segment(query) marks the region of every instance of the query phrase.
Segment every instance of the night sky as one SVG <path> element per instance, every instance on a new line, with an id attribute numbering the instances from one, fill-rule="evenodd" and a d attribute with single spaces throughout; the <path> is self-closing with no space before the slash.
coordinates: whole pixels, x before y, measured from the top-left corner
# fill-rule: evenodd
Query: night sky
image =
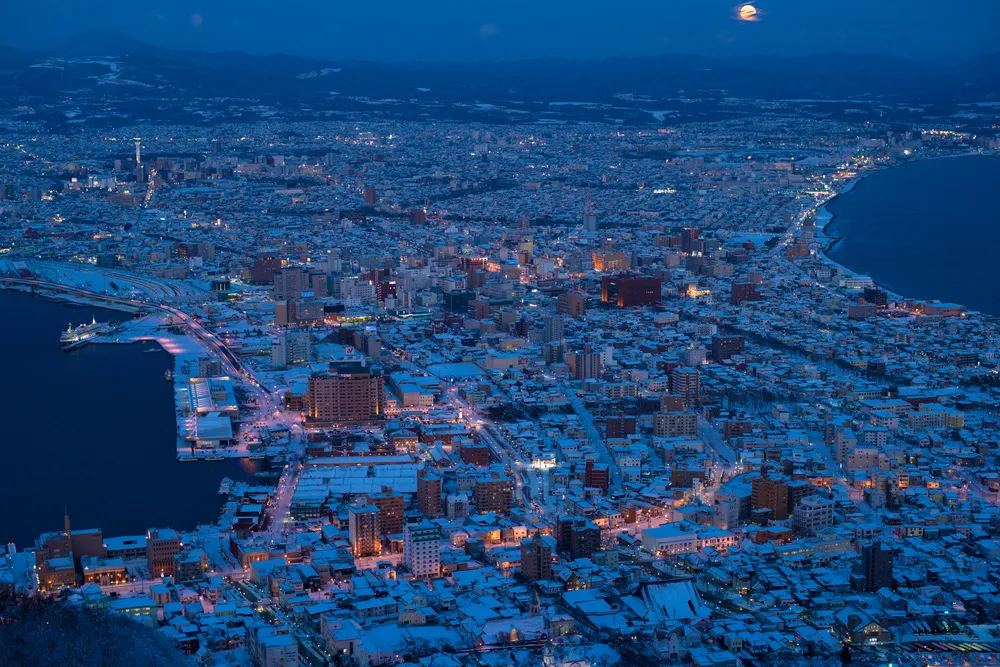
<path id="1" fill-rule="evenodd" d="M 641 0 L 614 2 L 603 0 L 399 0 L 360 2 L 345 0 L 210 0 L 173 0 L 163 3 L 110 0 L 79 2 L 48 0 L 7 0 L 0 23 L 0 43 L 23 48 L 48 48 L 76 33 L 89 30 L 114 31 L 164 47 L 207 50 L 241 50 L 253 53 L 283 53 L 344 59 L 403 61 L 460 61 L 507 60 L 538 57 L 593 58 L 681 53 L 715 56 L 768 55 L 801 55 L 833 52 L 885 54 L 908 58 L 967 57 L 1000 51 L 1000 0 L 960 0 L 956 2 L 933 2 L 926 0 L 763 0 L 755 3 L 760 21 L 737 21 L 738 4 L 724 0 Z"/>

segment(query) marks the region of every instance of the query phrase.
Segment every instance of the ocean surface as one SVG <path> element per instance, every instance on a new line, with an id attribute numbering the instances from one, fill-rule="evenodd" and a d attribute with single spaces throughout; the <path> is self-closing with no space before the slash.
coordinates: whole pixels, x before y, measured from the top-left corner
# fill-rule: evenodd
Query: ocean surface
<path id="1" fill-rule="evenodd" d="M 5 425 L 0 440 L 0 468 L 4 472 L 0 490 L 0 543 L 15 542 L 19 550 L 32 545 L 38 533 L 62 529 L 65 506 L 74 529 L 101 528 L 106 537 L 142 534 L 149 527 L 170 527 L 184 531 L 215 520 L 225 498 L 217 493 L 221 478 L 247 479 L 253 464 L 238 461 L 176 462 L 176 435 L 172 385 L 163 377 L 172 359 L 154 343 L 89 345 L 67 353 L 60 350 L 59 335 L 70 324 L 130 319 L 130 314 L 90 307 L 71 307 L 25 293 L 0 290 L 0 311 L 5 325 L 0 328 L 0 347 L 5 357 L 2 392 Z"/>
<path id="2" fill-rule="evenodd" d="M 830 202 L 825 208 L 834 216 L 826 231 L 827 236 L 841 238 L 828 253 L 832 259 L 854 271 L 871 276 L 875 282 L 906 297 L 956 302 L 989 314 L 1000 315 L 1000 291 L 996 287 L 1000 274 L 1000 259 L 997 254 L 1000 243 L 1000 156 L 963 156 L 918 161 L 875 173 L 861 180 L 848 192 Z"/>

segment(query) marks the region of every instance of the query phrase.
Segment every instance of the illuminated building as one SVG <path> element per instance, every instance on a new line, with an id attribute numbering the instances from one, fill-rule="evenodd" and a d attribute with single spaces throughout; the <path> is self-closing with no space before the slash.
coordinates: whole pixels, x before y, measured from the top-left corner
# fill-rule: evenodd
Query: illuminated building
<path id="1" fill-rule="evenodd" d="M 370 423 L 383 421 L 384 384 L 382 376 L 373 374 L 363 361 L 358 362 L 343 362 L 332 366 L 330 372 L 311 376 L 308 383 L 307 415 L 310 422 L 323 423 Z"/>
<path id="2" fill-rule="evenodd" d="M 380 511 L 374 504 L 360 507 L 350 507 L 349 512 L 349 537 L 352 554 L 359 558 L 364 557 L 377 556 L 381 554 L 381 544 Z"/>
<path id="3" fill-rule="evenodd" d="M 634 307 L 659 304 L 661 299 L 661 280 L 656 278 L 623 274 L 616 276 L 603 276 L 602 281 L 602 302 L 615 304 L 619 307 Z"/>
<path id="4" fill-rule="evenodd" d="M 380 528 L 381 534 L 391 535 L 402 532 L 405 502 L 402 494 L 393 494 L 390 487 L 383 487 L 383 492 L 369 496 L 369 502 L 380 510 Z"/>
<path id="5" fill-rule="evenodd" d="M 513 481 L 508 477 L 495 472 L 490 475 L 477 478 L 474 491 L 474 502 L 479 513 L 495 512 L 499 514 L 508 514 L 513 504 Z"/>
<path id="6" fill-rule="evenodd" d="M 548 536 L 536 535 L 530 538 L 523 539 L 520 546 L 521 558 L 521 569 L 522 575 L 528 582 L 550 579 L 552 575 L 553 556 L 555 548 L 555 540 Z"/>
<path id="7" fill-rule="evenodd" d="M 176 531 L 169 529 L 149 529 L 146 534 L 146 556 L 148 569 L 152 577 L 172 576 L 174 572 L 174 557 L 180 550 L 182 546 L 180 536 Z"/>
<path id="8" fill-rule="evenodd" d="M 403 530 L 404 540 L 404 552 L 403 561 L 406 566 L 415 577 L 430 577 L 437 576 L 440 572 L 440 531 L 437 525 L 425 520 L 419 523 L 405 525 Z"/>
<path id="9" fill-rule="evenodd" d="M 274 280 L 274 273 L 281 268 L 281 259 L 274 254 L 268 253 L 264 253 L 257 256 L 254 261 L 251 271 L 251 280 L 256 283 L 261 284 L 271 284 Z"/>
<path id="10" fill-rule="evenodd" d="M 419 511 L 424 515 L 430 517 L 437 517 L 442 515 L 442 497 L 441 478 L 433 472 L 424 471 L 417 477 L 417 502 Z"/>

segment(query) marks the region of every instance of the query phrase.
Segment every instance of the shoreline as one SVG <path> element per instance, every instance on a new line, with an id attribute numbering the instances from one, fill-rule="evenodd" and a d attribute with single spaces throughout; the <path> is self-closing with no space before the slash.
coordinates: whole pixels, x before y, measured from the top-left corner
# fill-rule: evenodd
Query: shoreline
<path id="1" fill-rule="evenodd" d="M 127 325 L 135 322 L 125 308 L 106 308 L 103 304 L 87 302 L 87 311 L 66 310 L 69 302 L 52 298 L 38 289 L 0 284 L 0 293 L 13 314 L 38 317 L 34 327 L 12 327 L 22 331 L 10 340 L 30 339 L 32 346 L 29 354 L 21 356 L 22 366 L 54 373 L 68 367 L 73 379 L 63 383 L 65 391 L 86 396 L 87 407 L 77 409 L 98 417 L 71 429 L 76 442 L 62 435 L 67 419 L 62 421 L 59 439 L 68 451 L 100 450 L 111 453 L 113 469 L 97 468 L 89 456 L 82 462 L 73 454 L 64 462 L 59 446 L 49 450 L 18 445 L 17 465 L 34 465 L 33 458 L 45 451 L 56 478 L 61 480 L 58 515 L 66 503 L 72 515 L 88 516 L 109 535 L 134 535 L 159 522 L 185 532 L 199 525 L 214 525 L 225 508 L 225 499 L 217 493 L 220 482 L 224 477 L 252 482 L 255 469 L 242 462 L 217 461 L 218 466 L 186 466 L 176 457 L 172 432 L 177 425 L 170 408 L 173 389 L 161 379 L 164 367 L 173 367 L 172 355 L 156 340 L 110 336 L 104 340 L 92 340 L 71 355 L 59 349 L 59 330 L 65 330 L 65 318 L 85 316 L 90 323 L 91 306 L 100 320 Z M 192 500 L 183 499 L 169 512 L 157 510 L 154 524 L 130 510 L 147 499 L 149 477 L 190 491 Z M 22 526 L 13 520 L 6 533 L 20 548 L 31 545 L 46 518 L 33 519 L 31 514 Z M 108 502 L 122 504 L 110 526 L 102 513 L 104 500 L 92 500 L 86 487 L 88 479 L 105 479 Z M 139 405 L 132 398 L 124 427 L 109 435 L 108 426 L 118 425 L 121 416 L 108 411 L 108 404 L 142 395 Z M 43 430 L 45 415 L 31 411 L 22 422 L 37 422 L 32 431 Z M 162 352 L 172 356 L 170 361 L 143 352 Z M 105 456 L 96 457 L 102 465 L 109 462 Z"/>
<path id="2" fill-rule="evenodd" d="M 901 292 L 892 288 L 883 281 L 878 281 L 873 277 L 850 267 L 833 258 L 831 254 L 838 245 L 850 237 L 842 235 L 832 236 L 828 233 L 830 226 L 834 224 L 837 216 L 828 209 L 828 205 L 851 191 L 860 183 L 872 175 L 907 165 L 928 161 L 980 156 L 987 157 L 1000 157 L 1000 151 L 969 151 L 955 154 L 922 157 L 902 163 L 875 168 L 850 180 L 845 187 L 815 208 L 817 223 L 821 215 L 830 216 L 821 227 L 817 224 L 818 233 L 816 239 L 822 246 L 817 255 L 821 260 L 848 275 L 854 277 L 869 277 L 873 285 L 885 291 L 888 296 L 898 301 L 910 300 L 915 301 L 924 301 L 925 299 L 913 296 L 908 297 Z"/>
<path id="3" fill-rule="evenodd" d="M 143 314 L 130 320 L 124 321 L 120 340 L 113 337 L 98 336 L 84 345 L 129 345 L 152 342 L 170 357 L 171 370 L 173 374 L 170 384 L 175 394 L 180 387 L 185 376 L 183 369 L 204 350 L 197 338 L 191 335 L 158 337 L 153 331 L 145 331 L 140 325 L 138 331 L 133 330 L 146 318 L 158 319 L 161 315 L 155 308 L 145 308 L 113 301 L 105 301 L 99 297 L 91 298 L 65 293 L 55 287 L 45 286 L 36 287 L 11 279 L 0 280 L 0 288 L 21 293 L 40 296 L 47 301 L 60 305 L 91 307 L 136 315 Z M 178 462 L 233 460 L 259 458 L 263 456 L 244 448 L 221 448 L 216 451 L 192 451 L 190 446 L 186 445 L 181 437 L 181 417 L 174 400 L 175 422 L 175 457 Z M 196 354 L 190 349 L 192 345 L 200 349 Z"/>

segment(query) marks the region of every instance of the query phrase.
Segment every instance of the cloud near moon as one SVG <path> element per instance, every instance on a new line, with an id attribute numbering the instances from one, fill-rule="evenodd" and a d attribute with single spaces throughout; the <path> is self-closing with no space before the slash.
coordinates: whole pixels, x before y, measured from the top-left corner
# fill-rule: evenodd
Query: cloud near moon
<path id="1" fill-rule="evenodd" d="M 734 7 L 734 18 L 739 21 L 746 22 L 756 22 L 760 21 L 764 13 L 752 4 L 744 3 Z"/>

